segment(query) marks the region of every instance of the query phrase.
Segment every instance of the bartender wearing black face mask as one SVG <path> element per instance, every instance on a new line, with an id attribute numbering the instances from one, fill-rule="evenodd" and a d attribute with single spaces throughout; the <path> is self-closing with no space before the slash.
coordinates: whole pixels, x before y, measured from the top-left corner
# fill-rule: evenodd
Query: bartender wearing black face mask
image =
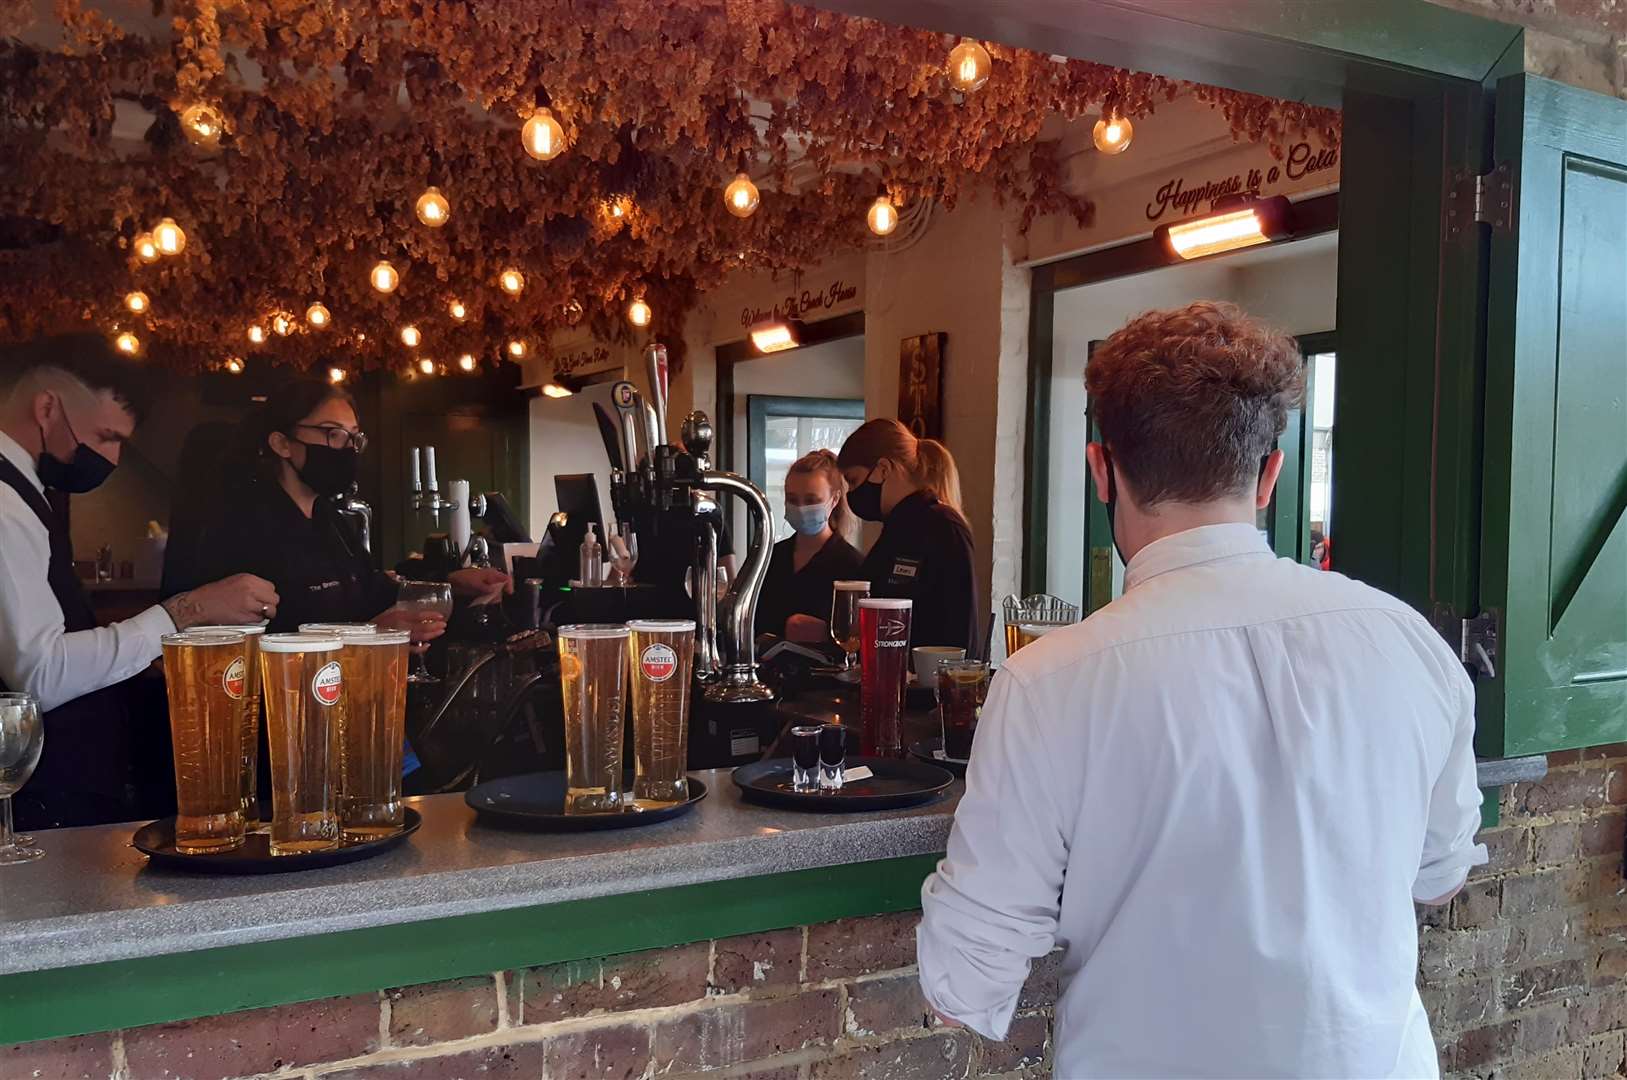
<path id="1" fill-rule="evenodd" d="M 245 574 L 183 592 L 124 621 L 98 627 L 88 595 L 75 573 L 66 496 L 90 493 L 113 473 L 142 413 L 137 370 L 99 335 L 76 335 L 11 347 L 0 356 L 0 689 L 33 694 L 44 713 L 44 750 L 31 780 L 14 798 L 16 824 L 23 830 L 123 821 L 164 811 L 152 801 L 174 797 L 168 778 L 137 775 L 136 754 L 168 734 L 141 730 L 139 724 L 165 721 L 132 713 L 126 683 L 161 655 L 161 636 L 195 625 L 257 622 L 276 612 L 279 597 L 270 582 Z"/>
<path id="2" fill-rule="evenodd" d="M 259 416 L 250 426 L 257 465 L 246 482 L 229 485 L 222 512 L 206 532 L 194 572 L 209 576 L 224 569 L 245 570 L 274 582 L 282 601 L 268 629 L 273 632 L 293 631 L 303 623 L 373 622 L 383 628 L 407 630 L 418 645 L 444 634 L 445 618 L 435 613 L 396 609 L 397 580 L 375 568 L 351 527 L 335 508 L 336 500 L 348 494 L 357 480 L 361 454 L 367 446 L 351 396 L 334 384 L 302 380 L 282 387 L 265 402 Z M 508 587 L 509 576 L 493 570 L 465 569 L 449 575 L 455 593 L 467 597 L 494 595 Z M 166 565 L 165 582 L 185 582 L 188 568 Z"/>
<path id="3" fill-rule="evenodd" d="M 868 553 L 859 576 L 870 581 L 873 596 L 913 600 L 911 644 L 962 647 L 973 651 L 976 634 L 976 583 L 971 532 L 959 509 L 960 491 L 958 471 L 948 449 L 934 439 L 918 439 L 896 419 L 877 419 L 866 422 L 845 441 L 837 461 L 848 486 L 848 506 L 858 517 L 884 523 L 883 531 Z"/>

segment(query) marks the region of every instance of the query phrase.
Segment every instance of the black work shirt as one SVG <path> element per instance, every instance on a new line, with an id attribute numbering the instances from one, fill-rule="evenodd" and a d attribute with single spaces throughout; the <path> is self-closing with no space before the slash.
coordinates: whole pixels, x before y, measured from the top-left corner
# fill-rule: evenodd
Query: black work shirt
<path id="1" fill-rule="evenodd" d="M 757 634 L 769 633 L 783 636 L 786 622 L 792 614 L 803 614 L 827 621 L 831 618 L 833 583 L 837 580 L 858 579 L 862 558 L 858 550 L 841 537 L 833 534 L 799 571 L 795 567 L 795 535 L 774 545 L 756 611 L 755 630 Z"/>
<path id="2" fill-rule="evenodd" d="M 279 596 L 278 609 L 267 630 L 287 633 L 308 622 L 367 622 L 394 604 L 398 589 L 395 581 L 374 566 L 350 526 L 321 498 L 308 519 L 289 495 L 276 483 L 258 478 L 230 497 L 221 516 L 208 527 L 194 574 L 178 573 L 176 584 L 184 589 L 239 573 L 250 573 L 272 582 Z"/>
<path id="3" fill-rule="evenodd" d="M 964 517 L 929 493 L 920 490 L 901 500 L 887 517 L 881 534 L 865 559 L 859 576 L 871 582 L 872 596 L 913 600 L 910 644 L 962 647 L 972 653 L 976 636 L 976 593 L 972 538 Z"/>

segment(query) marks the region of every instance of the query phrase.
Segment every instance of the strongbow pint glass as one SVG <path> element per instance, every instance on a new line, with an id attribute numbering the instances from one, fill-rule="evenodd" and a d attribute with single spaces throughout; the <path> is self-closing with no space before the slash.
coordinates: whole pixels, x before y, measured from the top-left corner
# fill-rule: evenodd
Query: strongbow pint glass
<path id="1" fill-rule="evenodd" d="M 161 639 L 172 736 L 177 798 L 175 833 L 176 849 L 185 854 L 205 854 L 232 850 L 243 845 L 245 832 L 241 790 L 241 761 L 243 742 L 243 711 L 248 689 L 244 634 L 239 632 L 194 630 L 165 636 Z"/>
<path id="2" fill-rule="evenodd" d="M 335 805 L 335 765 L 339 707 L 346 697 L 343 670 L 339 659 L 341 641 L 336 635 L 300 634 L 265 634 L 260 643 L 272 783 L 271 854 L 281 855 L 334 849 L 340 844 L 340 830 Z"/>
<path id="3" fill-rule="evenodd" d="M 627 651 L 634 729 L 635 768 L 634 797 L 636 804 L 668 805 L 688 799 L 686 772 L 688 752 L 687 726 L 693 662 L 695 622 L 686 620 L 635 620 L 628 623 Z"/>
<path id="4" fill-rule="evenodd" d="M 865 756 L 903 757 L 901 717 L 907 674 L 913 601 L 903 599 L 865 598 L 859 601 L 861 673 L 861 748 Z"/>

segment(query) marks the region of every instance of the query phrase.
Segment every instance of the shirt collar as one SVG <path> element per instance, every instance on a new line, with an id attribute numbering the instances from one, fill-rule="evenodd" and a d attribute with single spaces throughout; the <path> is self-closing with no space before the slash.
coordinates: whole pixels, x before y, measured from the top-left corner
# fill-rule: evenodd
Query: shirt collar
<path id="1" fill-rule="evenodd" d="M 25 451 L 23 447 L 4 431 L 0 431 L 0 456 L 7 460 L 44 495 L 44 487 L 38 476 L 36 461 Z"/>
<path id="2" fill-rule="evenodd" d="M 1199 527 L 1163 537 L 1146 546 L 1132 558 L 1125 571 L 1124 588 L 1126 592 L 1157 576 L 1180 569 L 1242 555 L 1271 553 L 1266 539 L 1256 527 L 1247 523 L 1231 523 Z"/>

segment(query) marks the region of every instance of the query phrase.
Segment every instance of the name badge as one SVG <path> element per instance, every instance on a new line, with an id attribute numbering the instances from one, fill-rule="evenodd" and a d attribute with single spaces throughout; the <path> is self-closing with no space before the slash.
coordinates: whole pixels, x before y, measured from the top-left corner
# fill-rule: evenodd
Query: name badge
<path id="1" fill-rule="evenodd" d="M 913 581 L 917 579 L 921 565 L 922 559 L 896 558 L 890 576 L 897 581 Z"/>

